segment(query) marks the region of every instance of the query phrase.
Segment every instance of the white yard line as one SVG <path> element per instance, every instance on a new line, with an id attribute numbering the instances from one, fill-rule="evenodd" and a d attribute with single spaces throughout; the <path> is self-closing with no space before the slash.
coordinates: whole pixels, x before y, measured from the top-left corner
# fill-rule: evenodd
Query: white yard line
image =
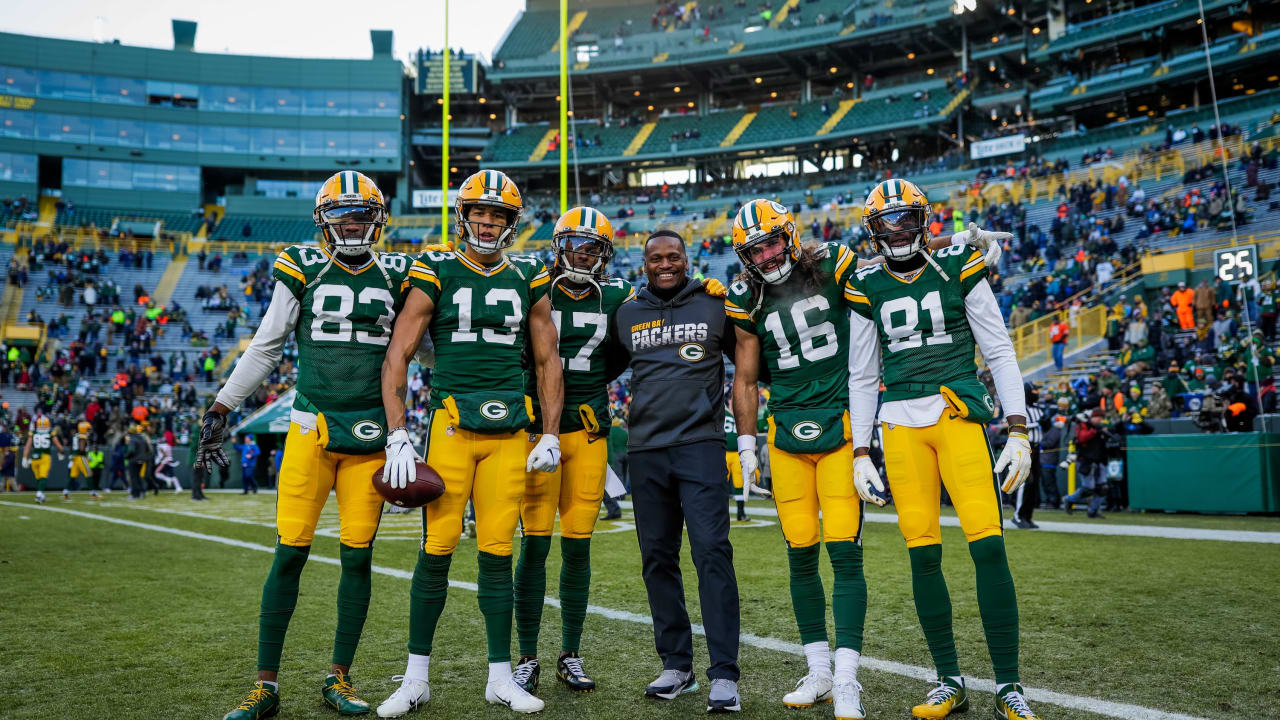
<path id="1" fill-rule="evenodd" d="M 1280 532 L 1225 530 L 1129 524 L 1081 523 L 1046 521 L 1036 521 L 1041 532 L 1058 532 L 1078 534 L 1163 538 L 1170 539 L 1203 540 L 1249 543 L 1280 544 Z M 865 518 L 867 522 L 898 524 L 897 515 L 893 513 L 867 512 Z M 776 508 L 748 506 L 747 515 L 764 515 L 777 518 Z M 942 526 L 960 527 L 959 518 L 942 516 L 940 522 Z M 1019 532 L 1010 519 L 1005 518 L 1005 528 Z M 620 501 L 619 506 L 631 508 L 631 501 Z"/>
<path id="2" fill-rule="evenodd" d="M 1136 705 L 1027 687 L 1024 692 L 1032 700 L 1094 713 L 1123 720 L 1203 720 L 1196 716 L 1168 712 Z M 230 538 L 140 522 L 61 507 L 0 501 L 0 505 L 21 509 L 47 511 L 106 522 L 132 528 L 160 532 L 195 540 L 201 540 L 266 553 L 274 553 L 273 547 Z M 932 669 L 863 656 L 861 662 L 862 667 L 928 682 L 936 675 Z M 801 656 L 804 648 L 797 643 L 742 632 L 740 642 L 749 646 Z M 586 612 L 613 620 L 649 626 L 652 620 L 649 616 L 622 610 L 589 605 Z M 967 688 L 993 693 L 996 687 L 993 680 L 966 677 Z M 373 572 L 410 581 L 413 572 L 374 565 Z M 339 559 L 311 553 L 308 560 L 341 567 Z M 478 590 L 475 583 L 449 580 L 450 587 L 473 591 Z M 557 599 L 548 597 L 543 601 L 549 606 L 560 607 Z M 694 634 L 705 635 L 702 625 L 694 624 L 692 630 Z"/>

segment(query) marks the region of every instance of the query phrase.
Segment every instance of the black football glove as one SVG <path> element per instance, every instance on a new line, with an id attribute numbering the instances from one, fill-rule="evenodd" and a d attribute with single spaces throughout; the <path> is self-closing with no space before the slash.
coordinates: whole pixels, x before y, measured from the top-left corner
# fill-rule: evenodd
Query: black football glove
<path id="1" fill-rule="evenodd" d="M 194 465 L 195 469 L 210 469 L 210 462 L 224 469 L 228 468 L 228 460 L 224 450 L 225 435 L 227 420 L 225 415 L 212 411 L 207 411 L 203 417 L 199 444 Z"/>

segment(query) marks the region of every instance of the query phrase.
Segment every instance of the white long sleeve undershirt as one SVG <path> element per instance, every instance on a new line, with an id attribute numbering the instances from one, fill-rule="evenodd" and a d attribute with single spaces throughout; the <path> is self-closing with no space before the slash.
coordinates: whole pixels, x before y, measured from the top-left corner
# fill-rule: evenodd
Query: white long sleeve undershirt
<path id="1" fill-rule="evenodd" d="M 300 304 L 289 288 L 277 280 L 269 307 L 245 352 L 239 360 L 223 388 L 218 393 L 216 401 L 233 410 L 239 407 L 246 397 L 252 394 L 278 365 L 281 359 L 285 342 L 294 331 L 300 314 Z"/>
<path id="2" fill-rule="evenodd" d="M 998 395 L 1006 415 L 1026 415 L 1023 381 L 1012 344 L 993 292 L 987 280 L 982 279 L 965 298 L 966 316 L 976 342 L 992 373 Z M 849 386 L 854 447 L 869 447 L 875 419 L 881 369 L 879 336 L 875 322 L 851 312 Z M 925 427 L 935 425 L 947 403 L 940 393 L 926 397 L 885 402 L 879 412 L 879 421 L 909 427 Z"/>

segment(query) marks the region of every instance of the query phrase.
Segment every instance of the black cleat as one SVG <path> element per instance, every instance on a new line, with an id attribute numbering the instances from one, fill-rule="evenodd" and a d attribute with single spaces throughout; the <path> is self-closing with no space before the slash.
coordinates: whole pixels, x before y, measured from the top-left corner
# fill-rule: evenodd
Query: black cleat
<path id="1" fill-rule="evenodd" d="M 540 675 L 540 666 L 536 657 L 521 657 L 512 674 L 512 681 L 528 693 L 533 695 L 538 687 Z"/>
<path id="2" fill-rule="evenodd" d="M 563 682 L 571 691 L 582 693 L 589 693 L 595 691 L 596 685 L 594 680 L 587 676 L 583 668 L 582 661 L 578 653 L 571 653 L 559 658 L 557 665 L 557 678 Z"/>

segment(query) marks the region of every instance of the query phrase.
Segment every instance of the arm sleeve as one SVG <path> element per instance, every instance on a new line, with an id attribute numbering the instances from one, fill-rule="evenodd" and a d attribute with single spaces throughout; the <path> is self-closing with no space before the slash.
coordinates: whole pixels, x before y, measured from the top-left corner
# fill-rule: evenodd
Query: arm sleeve
<path id="1" fill-rule="evenodd" d="M 1013 346 L 994 295 L 988 282 L 983 277 L 965 297 L 966 316 L 978 346 L 991 371 L 998 396 L 1006 415 L 1026 415 L 1023 381 Z"/>
<path id="2" fill-rule="evenodd" d="M 230 377 L 215 399 L 227 408 L 236 409 L 279 364 L 285 342 L 296 326 L 300 311 L 299 301 L 283 282 L 277 283 L 271 302 L 265 315 L 249 346 L 237 363 Z"/>
<path id="3" fill-rule="evenodd" d="M 854 311 L 850 317 L 849 390 L 852 436 L 854 447 L 869 447 L 877 409 L 880 368 L 880 345 L 875 322 Z"/>

